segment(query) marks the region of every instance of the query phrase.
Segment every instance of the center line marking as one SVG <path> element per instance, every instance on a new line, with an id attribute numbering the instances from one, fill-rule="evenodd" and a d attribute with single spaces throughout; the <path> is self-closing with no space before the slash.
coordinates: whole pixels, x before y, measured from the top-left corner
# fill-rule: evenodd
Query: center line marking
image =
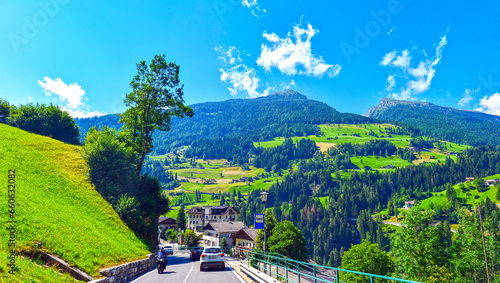
<path id="1" fill-rule="evenodd" d="M 186 283 L 193 269 L 194 265 L 194 263 L 193 263 L 188 273 L 183 282 L 184 283 Z"/>

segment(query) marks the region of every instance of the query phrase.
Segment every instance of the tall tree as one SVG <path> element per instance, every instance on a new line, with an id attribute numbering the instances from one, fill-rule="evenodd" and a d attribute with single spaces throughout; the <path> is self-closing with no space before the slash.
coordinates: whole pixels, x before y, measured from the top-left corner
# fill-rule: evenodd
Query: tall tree
<path id="1" fill-rule="evenodd" d="M 266 251 L 269 251 L 269 240 L 273 233 L 275 227 L 278 223 L 278 222 L 275 217 L 274 217 L 270 211 L 266 210 L 265 214 L 265 218 L 266 244 Z M 256 247 L 260 249 L 263 249 L 264 237 L 264 232 L 263 230 L 259 230 L 257 234 L 256 243 Z"/>
<path id="2" fill-rule="evenodd" d="M 422 280 L 426 281 L 446 269 L 449 262 L 449 255 L 446 241 L 442 241 L 446 234 L 442 226 L 435 227 L 431 225 L 433 222 L 432 211 L 428 210 L 422 211 L 417 208 L 412 208 L 402 223 L 402 227 L 397 230 L 392 243 L 393 249 L 393 254 L 398 271 L 404 273 L 406 278 L 413 280 Z"/>
<path id="3" fill-rule="evenodd" d="M 384 276 L 394 271 L 394 262 L 388 255 L 386 252 L 378 248 L 378 244 L 372 244 L 365 239 L 361 244 L 352 246 L 342 257 L 342 269 L 350 270 L 380 275 Z M 365 276 L 347 273 L 341 275 L 342 280 L 349 282 L 368 282 L 368 278 Z"/>
<path id="4" fill-rule="evenodd" d="M 177 216 L 176 223 L 178 229 L 181 228 L 179 229 L 185 230 L 186 228 L 186 219 L 185 212 L 183 207 L 181 207 Z"/>
<path id="5" fill-rule="evenodd" d="M 137 159 L 137 175 L 141 172 L 146 155 L 152 150 L 152 136 L 154 131 L 168 131 L 170 128 L 172 116 L 183 118 L 186 115 L 191 118 L 194 113 L 190 106 L 184 106 L 183 91 L 183 85 L 179 85 L 179 66 L 173 62 L 167 63 L 165 59 L 165 55 L 156 55 L 148 66 L 144 60 L 137 64 L 138 73 L 133 79 L 129 86 L 134 90 L 127 94 L 124 101 L 128 109 L 121 116 L 120 123 L 124 124 L 123 128 L 127 134 L 127 142 L 132 147 Z"/>
<path id="6" fill-rule="evenodd" d="M 268 240 L 269 251 L 274 253 L 278 253 L 282 255 L 286 256 L 299 261 L 306 261 L 308 258 L 308 250 L 306 247 L 306 242 L 302 232 L 289 221 L 284 221 L 276 225 L 272 231 L 272 236 Z"/>

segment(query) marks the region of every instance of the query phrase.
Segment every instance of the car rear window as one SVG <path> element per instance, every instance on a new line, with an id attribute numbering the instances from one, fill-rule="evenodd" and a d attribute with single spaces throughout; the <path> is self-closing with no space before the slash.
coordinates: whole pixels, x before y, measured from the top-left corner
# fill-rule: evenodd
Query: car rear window
<path id="1" fill-rule="evenodd" d="M 219 248 L 205 248 L 204 251 L 204 253 L 220 253 L 223 251 Z"/>

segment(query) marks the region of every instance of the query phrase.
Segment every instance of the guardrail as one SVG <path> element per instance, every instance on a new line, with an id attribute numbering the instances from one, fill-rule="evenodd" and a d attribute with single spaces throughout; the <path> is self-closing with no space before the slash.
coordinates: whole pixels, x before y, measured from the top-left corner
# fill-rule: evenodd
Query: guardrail
<path id="1" fill-rule="evenodd" d="M 289 258 L 278 254 L 268 253 L 264 253 L 253 251 L 251 252 L 244 250 L 247 255 L 249 266 L 253 267 L 279 281 L 289 283 L 289 282 L 293 283 L 312 282 L 316 283 L 321 282 L 336 282 L 334 283 L 346 282 L 341 280 L 342 273 L 347 273 L 360 275 L 367 280 L 365 282 L 375 283 L 373 282 L 396 282 L 419 283 L 419 282 L 396 278 L 348 270 L 298 261 Z M 238 252 L 238 249 L 233 249 L 237 252 Z"/>

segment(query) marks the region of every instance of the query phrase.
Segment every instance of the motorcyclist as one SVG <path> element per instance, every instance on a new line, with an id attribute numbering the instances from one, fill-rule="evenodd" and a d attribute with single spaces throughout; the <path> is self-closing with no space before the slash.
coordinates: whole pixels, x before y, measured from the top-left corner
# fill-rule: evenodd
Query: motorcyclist
<path id="1" fill-rule="evenodd" d="M 163 266 L 160 266 L 162 267 L 158 270 L 160 274 L 160 269 L 162 273 L 168 263 L 167 254 L 163 247 L 162 247 L 158 253 L 157 258 L 157 265 L 159 264 L 160 260 L 161 259 L 163 258 L 164 259 Z"/>

